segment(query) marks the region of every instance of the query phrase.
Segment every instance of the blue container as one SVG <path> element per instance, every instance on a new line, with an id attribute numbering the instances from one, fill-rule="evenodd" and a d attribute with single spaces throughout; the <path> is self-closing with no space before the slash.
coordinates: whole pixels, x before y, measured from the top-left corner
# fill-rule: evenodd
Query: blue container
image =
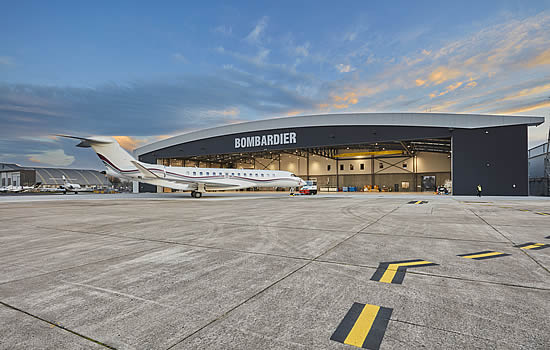
<path id="1" fill-rule="evenodd" d="M 343 187 L 343 192 L 348 192 L 348 187 Z"/>

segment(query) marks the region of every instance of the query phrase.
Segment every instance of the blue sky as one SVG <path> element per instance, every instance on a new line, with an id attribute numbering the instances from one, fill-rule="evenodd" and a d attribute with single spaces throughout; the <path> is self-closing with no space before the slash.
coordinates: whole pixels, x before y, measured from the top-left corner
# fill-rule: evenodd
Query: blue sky
<path id="1" fill-rule="evenodd" d="M 420 1 L 356 2 L 285 1 L 269 2 L 206 2 L 199 4 L 188 2 L 111 2 L 27 1 L 4 3 L 0 14 L 0 162 L 16 162 L 23 165 L 102 168 L 92 151 L 74 148 L 74 142 L 51 137 L 56 133 L 83 135 L 118 135 L 123 146 L 130 148 L 171 135 L 206 127 L 257 119 L 315 113 L 346 112 L 419 112 L 492 113 L 550 116 L 550 1 L 478 1 Z M 542 127 L 530 128 L 530 146 L 543 142 L 549 130 L 546 122 Z"/>

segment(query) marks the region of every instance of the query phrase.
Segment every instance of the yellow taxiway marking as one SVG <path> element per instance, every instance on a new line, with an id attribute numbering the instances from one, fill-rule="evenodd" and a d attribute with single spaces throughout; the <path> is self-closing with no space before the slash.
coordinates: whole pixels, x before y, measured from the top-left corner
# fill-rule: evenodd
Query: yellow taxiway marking
<path id="1" fill-rule="evenodd" d="M 542 243 L 534 243 L 534 244 L 522 247 L 519 248 L 522 249 L 531 249 L 535 248 L 546 245 Z"/>
<path id="2" fill-rule="evenodd" d="M 354 346 L 361 347 L 363 344 L 373 324 L 377 314 L 380 308 L 379 306 L 367 304 L 362 311 L 350 332 L 343 343 Z"/>
<path id="3" fill-rule="evenodd" d="M 468 258 L 472 259 L 476 258 L 487 257 L 496 255 L 500 255 L 504 253 L 498 252 L 488 252 L 490 253 L 477 254 L 465 256 L 461 256 L 464 258 Z"/>
<path id="4" fill-rule="evenodd" d="M 425 261 L 417 261 L 415 262 L 400 263 L 392 264 L 388 265 L 388 266 L 382 277 L 381 277 L 379 281 L 382 282 L 387 283 L 391 283 L 399 267 L 404 266 L 422 265 L 430 263 L 431 262 Z"/>

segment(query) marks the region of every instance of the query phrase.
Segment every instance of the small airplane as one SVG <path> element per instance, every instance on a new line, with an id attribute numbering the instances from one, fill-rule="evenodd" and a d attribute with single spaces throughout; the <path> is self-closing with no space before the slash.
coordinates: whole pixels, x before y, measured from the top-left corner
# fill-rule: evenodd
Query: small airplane
<path id="1" fill-rule="evenodd" d="M 62 174 L 63 185 L 60 185 L 59 188 L 53 190 L 56 192 L 63 192 L 63 194 L 67 194 L 67 192 L 73 192 L 77 195 L 79 191 L 81 191 L 85 190 L 78 184 L 74 183 L 70 183 L 69 180 L 75 180 L 73 179 L 67 179 L 64 174 L 63 176 Z M 56 178 L 52 178 L 50 179 L 57 180 Z"/>
<path id="2" fill-rule="evenodd" d="M 307 182 L 288 171 L 218 168 L 174 167 L 145 163 L 137 160 L 121 147 L 115 139 L 104 137 L 93 137 L 87 138 L 65 135 L 56 135 L 63 137 L 80 140 L 78 147 L 91 147 L 106 166 L 108 175 L 158 186 L 179 190 L 190 191 L 193 198 L 199 198 L 208 190 L 233 190 L 257 187 L 285 187 L 294 188 L 304 186 Z"/>
<path id="3" fill-rule="evenodd" d="M 35 184 L 35 186 L 14 186 L 12 185 L 8 186 L 0 187 L 0 192 L 5 193 L 17 193 L 28 192 L 33 190 L 38 189 L 41 184 L 40 182 Z"/>

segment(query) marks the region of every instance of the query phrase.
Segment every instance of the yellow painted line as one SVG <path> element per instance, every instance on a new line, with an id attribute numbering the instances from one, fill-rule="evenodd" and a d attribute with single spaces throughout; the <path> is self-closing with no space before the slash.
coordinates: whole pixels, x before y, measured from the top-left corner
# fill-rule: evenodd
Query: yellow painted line
<path id="1" fill-rule="evenodd" d="M 478 254 L 466 256 L 461 256 L 464 258 L 468 258 L 472 259 L 476 258 L 485 257 L 491 256 L 504 254 L 500 252 L 491 252 L 489 253 Z"/>
<path id="2" fill-rule="evenodd" d="M 362 311 L 350 332 L 343 343 L 356 346 L 361 348 L 370 330 L 378 312 L 380 308 L 379 306 L 367 304 Z"/>
<path id="3" fill-rule="evenodd" d="M 528 246 L 522 247 L 519 248 L 522 249 L 531 249 L 539 247 L 544 245 L 546 244 L 540 243 L 536 243 Z"/>
<path id="4" fill-rule="evenodd" d="M 536 212 L 536 214 L 543 215 L 550 215 L 550 214 L 540 212 Z"/>
<path id="5" fill-rule="evenodd" d="M 388 266 L 382 277 L 380 278 L 380 282 L 389 283 L 391 283 L 394 277 L 397 272 L 397 269 L 402 266 L 425 265 L 423 264 L 431 263 L 427 261 L 415 261 L 417 262 L 400 263 L 392 264 L 388 265 Z"/>
<path id="6" fill-rule="evenodd" d="M 333 156 L 337 158 L 342 157 L 353 157 L 357 156 L 378 155 L 390 155 L 403 154 L 403 151 L 391 150 L 387 150 L 383 151 L 379 151 L 361 152 L 357 152 L 343 153 L 335 155 Z"/>
<path id="7" fill-rule="evenodd" d="M 416 204 L 421 204 L 422 201 L 421 200 L 416 202 L 414 203 Z"/>
<path id="8" fill-rule="evenodd" d="M 521 211 L 528 212 L 531 210 L 523 209 L 518 209 Z"/>

